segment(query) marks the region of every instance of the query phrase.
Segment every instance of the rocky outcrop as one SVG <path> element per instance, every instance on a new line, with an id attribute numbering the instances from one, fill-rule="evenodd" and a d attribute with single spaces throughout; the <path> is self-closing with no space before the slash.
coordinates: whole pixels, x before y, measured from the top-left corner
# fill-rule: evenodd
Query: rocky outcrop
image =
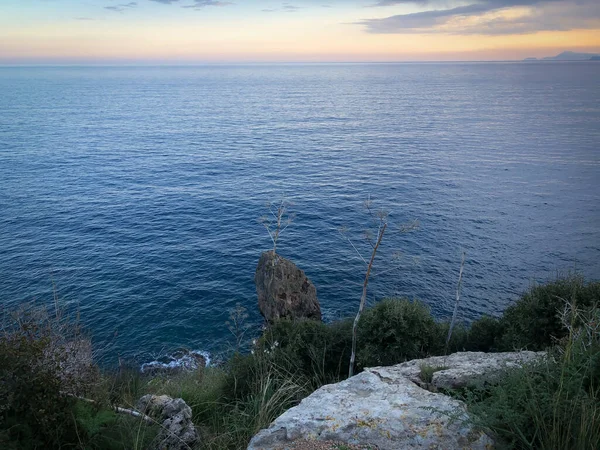
<path id="1" fill-rule="evenodd" d="M 257 292 L 259 309 L 267 321 L 271 322 L 279 318 L 294 319 L 303 318 L 321 320 L 321 312 L 315 287 L 303 271 L 291 261 L 269 251 L 263 253 L 258 263 L 255 275 L 255 281 Z"/>
<path id="2" fill-rule="evenodd" d="M 182 398 L 174 399 L 168 396 L 145 395 L 138 401 L 137 408 L 139 411 L 155 419 L 161 426 L 160 432 L 155 440 L 156 444 L 154 448 L 158 450 L 188 450 L 197 444 L 199 437 L 192 421 L 192 411 Z"/>
<path id="3" fill-rule="evenodd" d="M 260 450 L 291 449 L 298 440 L 335 441 L 356 445 L 367 444 L 382 450 L 395 450 L 419 448 L 460 449 L 487 449 L 493 447 L 493 442 L 488 436 L 473 429 L 469 423 L 465 405 L 461 402 L 444 395 L 430 392 L 421 388 L 407 378 L 383 369 L 368 369 L 368 370 L 340 383 L 324 386 L 276 419 L 269 428 L 261 431 L 250 442 L 248 450 Z"/>
<path id="4" fill-rule="evenodd" d="M 465 404 L 448 396 L 435 392 L 439 389 L 454 389 L 477 383 L 487 383 L 497 381 L 506 371 L 544 358 L 546 354 L 542 352 L 491 353 L 473 352 L 462 352 L 442 357 L 434 357 L 406 362 L 395 366 L 369 368 L 362 373 L 340 383 L 324 386 L 276 419 L 268 428 L 259 432 L 251 441 L 248 450 L 293 450 L 298 442 L 308 440 L 323 442 L 334 441 L 355 445 L 366 445 L 382 450 L 436 448 L 449 450 L 458 449 L 488 449 L 494 447 L 490 437 L 472 428 Z"/>
<path id="5" fill-rule="evenodd" d="M 440 356 L 414 360 L 390 367 L 369 369 L 385 372 L 387 377 L 405 377 L 422 387 L 429 389 L 457 389 L 469 385 L 483 383 L 493 383 L 510 369 L 521 367 L 524 364 L 545 358 L 546 352 L 539 352 L 524 351 L 520 352 L 495 353 L 473 352 L 460 352 L 445 356 Z M 431 379 L 424 379 L 423 374 L 428 371 L 431 375 Z"/>

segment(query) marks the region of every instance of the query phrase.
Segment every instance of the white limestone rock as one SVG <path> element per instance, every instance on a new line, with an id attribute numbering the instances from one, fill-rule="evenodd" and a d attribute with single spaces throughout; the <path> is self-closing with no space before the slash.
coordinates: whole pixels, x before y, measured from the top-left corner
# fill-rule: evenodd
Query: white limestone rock
<path id="1" fill-rule="evenodd" d="M 340 383 L 323 386 L 301 402 L 298 406 L 290 409 L 274 421 L 269 428 L 261 431 L 250 442 L 248 450 L 284 450 L 299 440 L 337 441 L 352 444 L 369 444 L 381 450 L 424 449 L 484 449 L 493 448 L 493 442 L 487 435 L 474 430 L 469 423 L 465 405 L 461 402 L 444 395 L 427 391 L 403 376 L 382 368 L 373 368 Z"/>
<path id="2" fill-rule="evenodd" d="M 420 386 L 431 390 L 442 389 L 457 389 L 469 385 L 495 382 L 508 370 L 521 367 L 525 364 L 543 359 L 547 353 L 541 352 L 522 351 L 522 352 L 491 353 L 477 352 L 460 352 L 445 356 L 439 356 L 414 360 L 393 366 L 368 369 L 385 373 L 387 377 L 406 377 Z M 421 370 L 426 366 L 434 370 L 431 382 L 427 382 L 421 378 Z"/>

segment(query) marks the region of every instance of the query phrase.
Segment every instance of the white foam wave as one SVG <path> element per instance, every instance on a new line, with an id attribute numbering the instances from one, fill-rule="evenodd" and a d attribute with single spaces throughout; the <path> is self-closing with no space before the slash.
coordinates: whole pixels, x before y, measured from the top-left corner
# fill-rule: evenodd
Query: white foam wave
<path id="1" fill-rule="evenodd" d="M 206 367 L 210 366 L 211 358 L 209 352 L 198 350 L 179 350 L 172 354 L 166 355 L 141 365 L 140 369 L 142 373 L 146 373 L 156 371 L 180 370 L 187 371 L 195 370 L 203 366 Z"/>

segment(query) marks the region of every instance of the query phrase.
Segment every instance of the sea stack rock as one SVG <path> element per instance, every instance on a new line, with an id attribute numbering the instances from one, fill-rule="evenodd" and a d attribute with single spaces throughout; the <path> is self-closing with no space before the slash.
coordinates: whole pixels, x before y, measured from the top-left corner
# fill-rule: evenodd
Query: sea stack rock
<path id="1" fill-rule="evenodd" d="M 315 287 L 303 271 L 291 261 L 276 254 L 272 251 L 267 251 L 262 254 L 257 266 L 255 277 L 259 310 L 268 322 L 283 318 L 288 319 L 308 319 L 321 320 L 321 312 Z"/>

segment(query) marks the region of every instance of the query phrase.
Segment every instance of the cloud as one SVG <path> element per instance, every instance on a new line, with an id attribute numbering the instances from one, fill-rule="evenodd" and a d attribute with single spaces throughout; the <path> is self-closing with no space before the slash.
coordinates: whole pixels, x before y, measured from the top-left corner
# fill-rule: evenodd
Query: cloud
<path id="1" fill-rule="evenodd" d="M 379 7 L 394 6 L 400 4 L 419 4 L 423 5 L 427 4 L 431 2 L 431 0 L 382 0 L 372 5 L 368 5 L 371 7 Z"/>
<path id="2" fill-rule="evenodd" d="M 282 10 L 286 12 L 295 12 L 302 8 L 288 3 L 284 3 L 282 6 Z"/>
<path id="3" fill-rule="evenodd" d="M 233 2 L 218 0 L 194 0 L 194 4 L 190 5 L 186 5 L 182 7 L 184 8 L 195 9 L 199 10 L 209 6 L 226 6 L 231 5 L 234 3 Z"/>
<path id="4" fill-rule="evenodd" d="M 113 5 L 109 6 L 105 6 L 104 9 L 116 12 L 122 12 L 128 9 L 134 8 L 137 6 L 137 2 L 130 2 L 126 4 Z"/>
<path id="5" fill-rule="evenodd" d="M 151 1 L 163 4 L 172 4 L 177 2 L 180 0 L 149 0 Z"/>
<path id="6" fill-rule="evenodd" d="M 384 18 L 368 19 L 357 22 L 366 27 L 366 32 L 379 34 L 394 33 L 435 33 L 458 34 L 485 34 L 489 35 L 510 34 L 525 34 L 548 30 L 568 30 L 576 28 L 600 28 L 600 4 L 595 0 L 481 0 L 468 4 L 444 9 L 445 1 L 435 0 L 383 0 L 373 6 L 388 6 L 398 4 L 415 3 L 426 6 L 429 10 L 413 13 L 396 15 Z"/>
<path id="7" fill-rule="evenodd" d="M 277 9 L 267 8 L 261 10 L 262 12 L 266 12 L 268 13 L 280 11 L 287 12 L 295 12 L 303 8 L 301 7 L 287 3 L 283 3 L 281 7 L 281 9 Z"/>

